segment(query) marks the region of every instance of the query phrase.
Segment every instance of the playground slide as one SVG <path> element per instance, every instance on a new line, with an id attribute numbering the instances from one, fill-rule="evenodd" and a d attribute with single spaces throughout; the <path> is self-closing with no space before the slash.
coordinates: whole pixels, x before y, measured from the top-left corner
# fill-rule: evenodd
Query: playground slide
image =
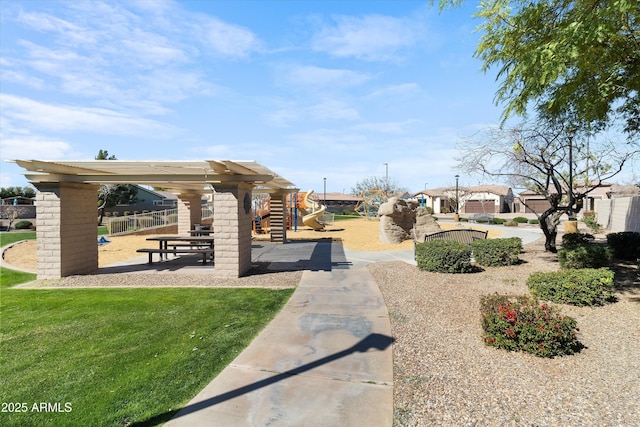
<path id="1" fill-rule="evenodd" d="M 309 212 L 304 208 L 299 206 L 299 209 L 303 215 L 303 224 L 315 230 L 322 230 L 326 226 L 317 220 L 324 214 L 326 210 L 326 206 L 325 206 L 308 198 L 315 191 L 309 190 L 304 197 L 304 201 L 305 207 L 311 208 L 311 212 Z"/>

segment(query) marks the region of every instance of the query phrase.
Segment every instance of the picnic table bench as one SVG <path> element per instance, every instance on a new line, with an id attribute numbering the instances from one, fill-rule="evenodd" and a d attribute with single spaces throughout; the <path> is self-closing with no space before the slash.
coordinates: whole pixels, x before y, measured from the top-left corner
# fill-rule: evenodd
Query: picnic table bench
<path id="1" fill-rule="evenodd" d="M 203 254 L 203 263 L 206 263 L 208 256 L 213 259 L 214 249 L 214 240 L 213 236 L 160 236 L 156 237 L 147 238 L 148 241 L 159 241 L 159 248 L 141 248 L 136 251 L 140 253 L 148 253 L 149 257 L 149 265 L 154 261 L 152 257 L 154 253 L 160 254 L 160 260 L 168 254 L 178 255 L 179 254 Z"/>

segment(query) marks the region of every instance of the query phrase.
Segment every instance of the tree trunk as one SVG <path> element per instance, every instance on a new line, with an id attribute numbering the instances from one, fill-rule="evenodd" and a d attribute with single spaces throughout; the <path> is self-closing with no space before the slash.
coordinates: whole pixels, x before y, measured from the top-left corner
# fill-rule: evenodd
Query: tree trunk
<path id="1" fill-rule="evenodd" d="M 561 215 L 564 213 L 563 211 L 549 210 L 543 213 L 540 217 L 540 226 L 545 236 L 545 250 L 549 252 L 556 253 L 557 251 L 556 245 L 557 229 Z"/>

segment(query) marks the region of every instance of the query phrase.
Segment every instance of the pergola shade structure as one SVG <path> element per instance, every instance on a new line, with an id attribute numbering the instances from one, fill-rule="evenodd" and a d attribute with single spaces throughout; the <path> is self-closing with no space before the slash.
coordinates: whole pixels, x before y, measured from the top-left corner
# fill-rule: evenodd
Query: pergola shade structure
<path id="1" fill-rule="evenodd" d="M 29 172 L 24 175 L 38 189 L 37 204 L 38 278 L 57 278 L 73 274 L 87 274 L 97 270 L 97 190 L 100 184 L 137 184 L 161 187 L 176 194 L 178 198 L 179 233 L 187 233 L 201 217 L 201 196 L 207 192 L 214 192 L 215 262 L 214 274 L 225 277 L 239 277 L 249 269 L 251 264 L 251 191 L 258 186 L 261 193 L 270 193 L 272 200 L 272 241 L 282 242 L 286 241 L 285 195 L 297 191 L 293 184 L 266 167 L 254 161 L 207 160 L 197 161 L 132 161 L 110 160 L 70 161 L 14 160 L 17 164 Z"/>

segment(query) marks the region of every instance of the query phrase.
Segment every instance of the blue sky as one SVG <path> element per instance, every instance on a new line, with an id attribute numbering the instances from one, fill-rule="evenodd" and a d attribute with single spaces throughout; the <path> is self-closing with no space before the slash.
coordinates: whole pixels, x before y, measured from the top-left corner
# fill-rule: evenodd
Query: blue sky
<path id="1" fill-rule="evenodd" d="M 23 170 L 5 159 L 93 159 L 101 148 L 123 160 L 187 159 L 257 160 L 302 188 L 323 191 L 323 178 L 327 178 L 326 191 L 349 192 L 357 182 L 372 176 L 384 177 L 388 169 L 389 179 L 412 192 L 455 184 L 455 142 L 499 121 L 501 109 L 494 105 L 495 75 L 480 72 L 481 63 L 472 57 L 480 35 L 474 32 L 478 22 L 471 17 L 478 2 L 467 1 L 465 7 L 441 12 L 424 1 L 399 0 L 251 1 L 65 1 L 61 2 L 2 0 L 0 14 L 0 127 L 1 187 L 26 185 Z M 461 177 L 460 185 L 478 185 L 479 177 Z"/>

